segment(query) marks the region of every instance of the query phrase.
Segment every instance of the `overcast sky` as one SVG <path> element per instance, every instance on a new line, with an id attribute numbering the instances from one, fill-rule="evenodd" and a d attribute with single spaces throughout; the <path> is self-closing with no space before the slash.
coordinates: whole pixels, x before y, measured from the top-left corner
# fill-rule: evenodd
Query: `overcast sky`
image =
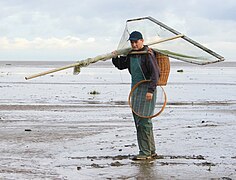
<path id="1" fill-rule="evenodd" d="M 109 52 L 116 49 L 124 29 L 125 23 L 127 19 L 147 16 L 151 16 L 195 40 L 205 45 L 223 56 L 228 60 L 236 60 L 236 0 L 134 0 L 98 0 L 100 1 L 91 0 L 0 0 L 0 60 L 56 60 L 73 61 Z"/>

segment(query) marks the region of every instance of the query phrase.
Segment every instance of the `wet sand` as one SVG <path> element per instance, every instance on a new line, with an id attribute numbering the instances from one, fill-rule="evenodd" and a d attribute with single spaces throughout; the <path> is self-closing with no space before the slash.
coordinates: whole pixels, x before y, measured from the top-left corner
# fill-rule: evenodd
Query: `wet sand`
<path id="1" fill-rule="evenodd" d="M 106 64 L 95 67 L 86 68 L 77 76 L 72 76 L 70 70 L 29 81 L 24 81 L 24 76 L 54 67 L 46 63 L 44 67 L 31 64 L 21 66 L 12 64 L 1 64 L 0 85 L 1 96 L 0 101 L 0 178 L 5 179 L 191 179 L 236 179 L 236 120 L 236 79 L 235 64 L 230 66 L 219 65 L 215 66 L 184 66 L 173 64 L 170 77 L 169 85 L 165 87 L 168 97 L 168 105 L 162 114 L 158 117 L 153 119 L 155 139 L 158 157 L 150 161 L 142 162 L 131 161 L 132 156 L 138 153 L 135 129 L 130 110 L 127 104 L 127 96 L 130 89 L 128 72 L 121 72 Z M 88 93 L 95 90 L 101 93 L 97 95 L 92 95 Z M 177 73 L 177 69 L 183 69 L 184 73 Z"/>

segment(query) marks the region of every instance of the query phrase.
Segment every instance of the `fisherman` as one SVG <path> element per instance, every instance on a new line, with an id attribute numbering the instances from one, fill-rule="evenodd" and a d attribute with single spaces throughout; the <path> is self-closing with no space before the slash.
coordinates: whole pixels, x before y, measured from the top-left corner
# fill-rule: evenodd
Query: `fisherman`
<path id="1" fill-rule="evenodd" d="M 113 63 L 119 70 L 128 69 L 131 75 L 132 81 L 132 88 L 136 84 L 142 80 L 151 80 L 148 86 L 148 91 L 146 94 L 146 100 L 151 100 L 156 97 L 155 91 L 157 82 L 159 78 L 159 72 L 155 56 L 148 46 L 144 45 L 144 41 L 143 37 L 141 33 L 137 31 L 133 31 L 130 35 L 128 40 L 130 41 L 132 49 L 131 53 L 126 56 L 123 56 L 112 58 Z M 142 118 L 133 113 L 133 117 L 134 119 L 137 132 L 137 138 L 139 149 L 138 155 L 134 156 L 133 160 L 145 160 L 153 158 L 157 156 L 155 147 L 155 143 L 153 133 L 153 126 L 151 118 Z M 116 54 L 115 50 L 112 54 Z"/>

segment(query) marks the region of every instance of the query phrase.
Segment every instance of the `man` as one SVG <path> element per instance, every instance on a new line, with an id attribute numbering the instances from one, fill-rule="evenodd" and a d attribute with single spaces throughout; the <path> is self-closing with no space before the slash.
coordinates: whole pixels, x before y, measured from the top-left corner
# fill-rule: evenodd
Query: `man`
<path id="1" fill-rule="evenodd" d="M 159 78 L 159 72 L 156 60 L 152 50 L 149 49 L 148 46 L 144 45 L 144 40 L 142 35 L 139 31 L 135 31 L 130 34 L 129 38 L 131 45 L 132 49 L 131 53 L 126 56 L 117 57 L 112 59 L 113 63 L 119 70 L 128 69 L 131 75 L 132 81 L 132 87 L 137 83 L 142 80 L 151 80 L 148 86 L 148 91 L 146 94 L 146 99 L 151 100 L 155 95 L 155 91 L 157 82 Z M 133 115 L 137 132 L 137 137 L 139 148 L 139 154 L 134 157 L 133 160 L 144 160 L 149 159 L 156 156 L 155 149 L 155 145 L 153 133 L 153 127 L 152 122 L 150 118 L 142 118 L 138 116 L 133 113 Z"/>

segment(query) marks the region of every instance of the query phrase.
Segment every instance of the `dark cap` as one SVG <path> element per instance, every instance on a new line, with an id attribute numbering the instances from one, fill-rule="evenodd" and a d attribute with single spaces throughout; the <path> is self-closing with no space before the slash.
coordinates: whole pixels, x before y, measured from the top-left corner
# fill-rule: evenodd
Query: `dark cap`
<path id="1" fill-rule="evenodd" d="M 143 37 L 141 33 L 137 31 L 133 31 L 130 35 L 129 39 L 127 40 L 136 41 L 140 39 L 143 39 Z"/>

